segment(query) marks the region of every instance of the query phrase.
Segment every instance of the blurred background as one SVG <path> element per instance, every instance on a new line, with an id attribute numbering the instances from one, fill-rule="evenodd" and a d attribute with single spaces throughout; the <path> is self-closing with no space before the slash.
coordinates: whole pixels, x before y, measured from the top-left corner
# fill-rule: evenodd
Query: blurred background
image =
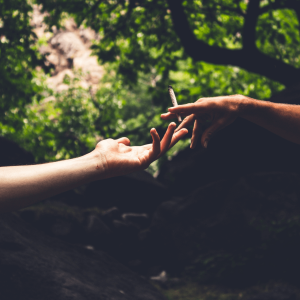
<path id="1" fill-rule="evenodd" d="M 168 84 L 173 86 L 179 104 L 194 102 L 199 98 L 235 94 L 241 94 L 258 99 L 295 104 L 300 104 L 300 0 L 140 0 L 73 0 L 0 0 L 0 165 L 41 163 L 76 157 L 89 152 L 103 139 L 128 136 L 133 146 L 151 142 L 150 128 L 155 127 L 162 138 L 168 124 L 159 117 L 171 104 L 167 90 Z M 190 134 L 144 172 L 93 183 L 63 194 L 18 212 L 20 217 L 46 234 L 94 251 L 104 251 L 151 282 L 169 299 L 299 299 L 300 207 L 299 146 L 283 140 L 243 120 L 238 120 L 214 138 L 205 152 L 200 145 L 194 150 L 189 150 Z"/>

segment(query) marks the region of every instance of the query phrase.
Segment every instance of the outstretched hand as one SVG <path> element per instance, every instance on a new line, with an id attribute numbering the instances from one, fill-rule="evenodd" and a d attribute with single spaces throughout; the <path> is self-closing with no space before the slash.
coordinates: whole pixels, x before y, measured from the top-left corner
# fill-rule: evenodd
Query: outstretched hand
<path id="1" fill-rule="evenodd" d="M 124 137 L 117 140 L 109 139 L 104 140 L 98 143 L 94 151 L 100 152 L 101 162 L 105 171 L 105 178 L 122 175 L 145 169 L 154 161 L 160 157 L 169 149 L 175 145 L 188 131 L 187 129 L 180 129 L 174 134 L 176 123 L 170 123 L 166 132 L 161 142 L 157 130 L 153 128 L 149 131 L 152 137 L 153 143 L 147 145 L 130 147 L 130 141 L 128 138 Z"/>
<path id="2" fill-rule="evenodd" d="M 201 134 L 201 143 L 204 148 L 206 148 L 209 141 L 215 133 L 233 122 L 238 116 L 242 101 L 245 101 L 246 96 L 238 95 L 233 95 L 231 96 L 226 96 L 207 98 L 201 98 L 194 103 L 176 106 L 168 109 L 169 112 L 161 115 L 161 118 L 165 120 L 176 118 L 176 114 L 180 114 L 182 116 L 187 116 L 178 127 L 175 132 L 194 124 L 191 141 L 191 148 L 195 148 L 198 139 Z M 209 127 L 202 131 L 203 124 L 209 122 Z"/>

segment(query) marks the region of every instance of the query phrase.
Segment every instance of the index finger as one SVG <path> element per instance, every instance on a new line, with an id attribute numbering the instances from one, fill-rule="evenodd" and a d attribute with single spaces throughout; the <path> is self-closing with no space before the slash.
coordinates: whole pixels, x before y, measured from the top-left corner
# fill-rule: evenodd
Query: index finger
<path id="1" fill-rule="evenodd" d="M 177 115 L 169 112 L 167 113 L 161 114 L 161 118 L 164 120 L 167 120 L 177 118 Z"/>
<path id="2" fill-rule="evenodd" d="M 195 103 L 191 103 L 189 104 L 179 105 L 175 107 L 172 107 L 168 108 L 168 111 L 173 114 L 183 114 L 187 115 L 195 113 L 199 105 L 199 103 L 196 105 Z"/>

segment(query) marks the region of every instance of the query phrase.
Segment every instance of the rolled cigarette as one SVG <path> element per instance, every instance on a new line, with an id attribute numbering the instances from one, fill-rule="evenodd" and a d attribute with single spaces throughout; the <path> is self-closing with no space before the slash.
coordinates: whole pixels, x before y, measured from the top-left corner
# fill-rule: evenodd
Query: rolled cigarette
<path id="1" fill-rule="evenodd" d="M 174 91 L 172 87 L 172 86 L 169 85 L 168 87 L 168 91 L 173 105 L 174 107 L 178 106 L 178 105 Z M 180 115 L 179 114 L 175 114 L 177 115 L 178 122 L 182 122 L 182 119 Z"/>

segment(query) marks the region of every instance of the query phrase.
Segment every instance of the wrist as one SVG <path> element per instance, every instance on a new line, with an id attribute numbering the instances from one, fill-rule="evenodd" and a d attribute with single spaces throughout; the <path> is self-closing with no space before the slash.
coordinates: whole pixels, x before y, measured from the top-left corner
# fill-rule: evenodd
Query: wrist
<path id="1" fill-rule="evenodd" d="M 248 97 L 241 95 L 239 95 L 239 97 L 237 100 L 237 115 L 242 118 L 247 119 L 255 112 L 260 105 L 262 101 L 258 100 Z"/>
<path id="2" fill-rule="evenodd" d="M 103 179 L 107 177 L 107 174 L 108 170 L 106 158 L 104 154 L 100 151 L 100 150 L 96 149 L 91 152 L 77 159 L 81 159 L 85 161 L 86 165 L 87 166 L 88 166 L 90 177 L 89 175 L 90 180 L 88 181 L 93 181 Z"/>

